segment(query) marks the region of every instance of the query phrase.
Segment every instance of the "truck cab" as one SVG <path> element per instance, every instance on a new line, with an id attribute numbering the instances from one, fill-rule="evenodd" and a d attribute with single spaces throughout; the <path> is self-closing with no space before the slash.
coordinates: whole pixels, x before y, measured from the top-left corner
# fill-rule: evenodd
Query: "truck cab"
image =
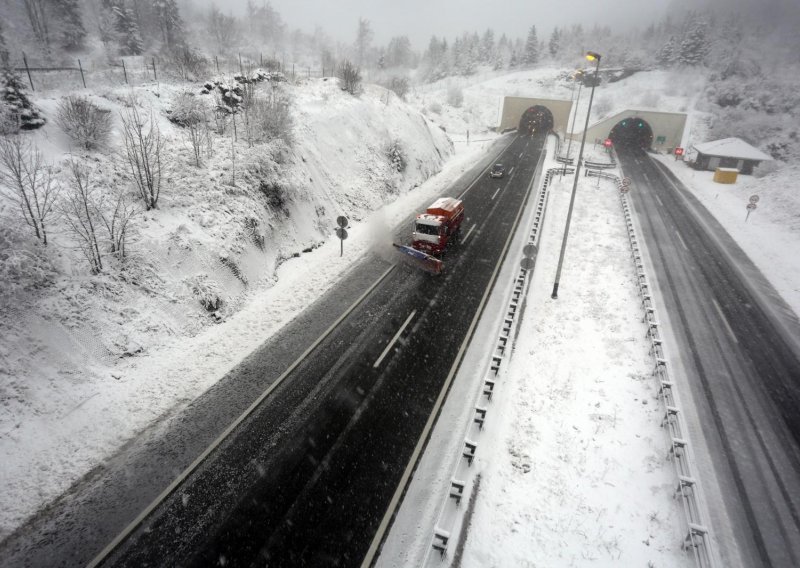
<path id="1" fill-rule="evenodd" d="M 412 234 L 412 248 L 433 255 L 441 254 L 444 250 L 457 236 L 460 230 L 460 226 L 464 218 L 464 209 L 462 201 L 451 197 L 443 197 L 431 204 L 424 213 L 417 215 L 414 230 Z"/>

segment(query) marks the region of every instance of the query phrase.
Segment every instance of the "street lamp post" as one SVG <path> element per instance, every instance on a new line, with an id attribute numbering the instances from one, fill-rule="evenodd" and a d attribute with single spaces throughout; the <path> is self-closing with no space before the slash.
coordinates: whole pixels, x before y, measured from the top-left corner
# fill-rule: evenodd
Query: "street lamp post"
<path id="1" fill-rule="evenodd" d="M 584 72 L 583 70 L 577 70 L 574 75 L 574 80 L 580 80 L 577 97 L 574 100 L 574 109 L 572 115 L 572 126 L 568 140 L 568 146 L 565 158 L 567 161 L 565 161 L 563 166 L 562 175 L 566 175 L 567 162 L 570 154 L 572 138 L 574 134 L 575 122 L 577 115 L 577 111 L 583 82 Z M 573 94 L 574 92 L 574 81 L 573 83 Z"/>
<path id="2" fill-rule="evenodd" d="M 578 183 L 579 177 L 579 173 L 583 155 L 595 88 L 598 78 L 601 55 L 591 51 L 586 53 L 586 58 L 590 61 L 595 61 L 596 64 L 590 97 L 582 139 L 575 169 L 575 175 L 567 216 L 566 223 L 557 269 L 554 285 L 551 298 L 558 299 L 558 291 L 565 252 Z"/>

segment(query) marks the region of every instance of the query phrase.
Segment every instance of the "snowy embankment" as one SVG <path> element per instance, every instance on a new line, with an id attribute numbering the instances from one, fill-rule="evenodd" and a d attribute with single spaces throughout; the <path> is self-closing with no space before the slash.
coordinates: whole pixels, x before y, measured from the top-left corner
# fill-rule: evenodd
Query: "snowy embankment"
<path id="1" fill-rule="evenodd" d="M 144 87 L 133 91 L 143 110 L 152 107 L 169 145 L 171 172 L 157 209 L 140 215 L 135 221 L 137 237 L 130 247 L 136 261 L 128 270 L 91 276 L 63 230 L 54 231 L 53 243 L 45 250 L 31 246 L 25 226 L 13 226 L 0 233 L 0 252 L 20 261 L 3 264 L 6 293 L 0 304 L 4 325 L 0 349 L 0 451 L 4 457 L 0 473 L 3 489 L 0 537 L 6 534 L 144 428 L 200 395 L 274 332 L 337 281 L 337 277 L 368 250 L 373 231 L 362 220 L 389 202 L 381 216 L 381 224 L 398 222 L 423 199 L 438 192 L 466 166 L 463 158 L 449 165 L 446 173 L 423 183 L 441 169 L 454 150 L 445 133 L 407 105 L 379 87 L 367 86 L 359 98 L 342 92 L 333 78 L 289 87 L 294 95 L 295 142 L 290 150 L 275 142 L 249 147 L 241 137 L 236 145 L 236 171 L 231 161 L 231 137 L 215 136 L 213 151 L 201 169 L 191 166 L 191 149 L 165 116 L 180 89 L 165 85 Z M 60 97 L 49 96 L 36 101 L 50 119 L 46 128 L 29 135 L 50 161 L 63 164 L 70 148 L 52 119 Z M 109 152 L 77 155 L 101 187 L 123 183 L 115 171 L 119 159 Z M 91 99 L 117 116 L 132 92 L 122 89 L 90 94 Z M 333 232 L 337 215 L 346 215 L 354 222 L 346 257 L 340 259 Z M 219 324 L 198 302 L 198 286 L 220 295 Z M 399 173 L 386 152 L 391 143 L 402 149 L 407 167 Z M 280 190 L 280 201 L 269 202 L 263 188 Z M 121 144 L 114 132 L 111 146 Z"/>
<path id="2" fill-rule="evenodd" d="M 740 176 L 735 184 L 720 184 L 713 181 L 713 172 L 695 170 L 671 157 L 659 156 L 658 160 L 672 171 L 693 193 L 724 227 L 770 282 L 796 314 L 800 314 L 800 255 L 796 253 L 800 248 L 800 194 L 797 190 L 797 180 L 800 175 L 800 165 L 785 166 L 762 177 Z M 752 195 L 758 196 L 757 208 L 748 216 L 746 208 Z"/>

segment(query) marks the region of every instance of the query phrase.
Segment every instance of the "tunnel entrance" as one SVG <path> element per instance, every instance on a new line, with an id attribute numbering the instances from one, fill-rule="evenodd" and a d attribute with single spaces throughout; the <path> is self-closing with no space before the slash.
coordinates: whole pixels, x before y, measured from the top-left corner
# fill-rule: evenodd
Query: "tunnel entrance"
<path id="1" fill-rule="evenodd" d="M 553 128 L 554 120 L 552 112 L 548 108 L 541 105 L 536 105 L 527 109 L 523 114 L 520 120 L 518 131 L 521 134 L 526 134 L 530 135 L 538 131 L 543 131 L 548 132 Z"/>
<path id="2" fill-rule="evenodd" d="M 653 133 L 651 127 L 644 119 L 636 117 L 624 118 L 611 129 L 609 137 L 615 146 L 622 147 L 648 149 L 651 147 L 653 140 Z"/>

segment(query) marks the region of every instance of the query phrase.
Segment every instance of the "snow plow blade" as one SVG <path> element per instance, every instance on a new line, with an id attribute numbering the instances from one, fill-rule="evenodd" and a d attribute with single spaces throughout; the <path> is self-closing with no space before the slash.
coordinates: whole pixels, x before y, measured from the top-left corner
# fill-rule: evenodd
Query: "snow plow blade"
<path id="1" fill-rule="evenodd" d="M 400 252 L 404 254 L 409 263 L 414 265 L 429 273 L 437 275 L 442 273 L 443 269 L 443 263 L 438 259 L 432 256 L 408 246 L 400 245 L 393 243 L 393 246 Z"/>

